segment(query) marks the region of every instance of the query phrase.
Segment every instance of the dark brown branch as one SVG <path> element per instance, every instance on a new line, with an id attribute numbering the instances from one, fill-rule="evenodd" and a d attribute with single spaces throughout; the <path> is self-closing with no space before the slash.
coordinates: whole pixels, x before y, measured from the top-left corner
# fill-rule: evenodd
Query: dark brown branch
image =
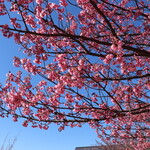
<path id="1" fill-rule="evenodd" d="M 103 17 L 110 29 L 112 33 L 112 35 L 118 39 L 119 39 L 114 29 L 111 24 L 107 18 L 103 13 L 97 6 L 93 1 L 94 0 L 90 0 L 90 2 L 99 14 Z"/>
<path id="2" fill-rule="evenodd" d="M 115 81 L 128 80 L 137 79 L 146 77 L 150 77 L 150 74 L 143 74 L 145 75 L 137 76 L 124 77 L 112 78 L 106 78 L 100 79 L 103 81 Z"/>
<path id="3" fill-rule="evenodd" d="M 100 0 L 103 2 L 107 4 L 122 10 L 124 11 L 131 12 L 131 11 L 122 7 L 116 5 L 112 3 L 110 3 L 104 0 Z M 141 16 L 143 16 L 147 18 L 148 18 L 148 15 L 140 12 Z M 136 12 L 132 11 L 133 14 Z"/>
<path id="4" fill-rule="evenodd" d="M 39 33 L 30 31 L 20 30 L 16 29 L 8 28 L 9 30 L 14 31 L 21 33 L 31 34 L 34 35 L 48 37 L 58 37 L 56 36 L 61 37 L 65 37 L 72 38 L 72 37 L 87 41 L 89 41 L 104 45 L 109 46 L 110 46 L 113 44 L 111 43 L 97 40 L 93 38 L 86 37 L 78 35 L 73 35 L 68 33 L 68 34 L 61 33 L 49 34 Z M 125 49 L 135 52 L 135 55 L 139 56 L 143 56 L 150 57 L 150 52 L 146 51 L 147 50 L 142 50 L 138 48 L 130 47 L 132 46 L 123 45 L 122 48 Z M 102 57 L 104 57 L 103 54 Z"/>

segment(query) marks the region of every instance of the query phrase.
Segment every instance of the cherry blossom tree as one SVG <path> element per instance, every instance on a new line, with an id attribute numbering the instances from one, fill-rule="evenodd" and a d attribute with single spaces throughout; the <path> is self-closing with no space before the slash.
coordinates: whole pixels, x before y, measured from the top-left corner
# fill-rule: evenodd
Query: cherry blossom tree
<path id="1" fill-rule="evenodd" d="M 0 108 L 0 117 L 6 117 L 11 115 L 14 121 L 24 117 L 23 127 L 29 124 L 33 127 L 48 129 L 51 123 L 58 125 L 60 131 L 65 129 L 66 126 L 74 127 L 77 126 L 81 127 L 86 123 L 96 130 L 100 138 L 117 143 L 122 143 L 128 141 L 136 149 L 141 150 L 150 147 L 149 136 L 150 138 L 150 71 L 150 52 L 149 48 L 150 44 L 150 16 L 149 14 L 150 8 L 147 0 L 58 0 L 54 1 L 50 0 L 0 0 L 0 16 L 6 19 L 0 23 L 0 29 L 3 36 L 9 38 L 14 38 L 15 43 L 20 45 L 20 51 L 26 54 L 26 58 L 20 58 L 14 55 L 14 66 L 19 67 L 19 71 L 16 73 L 8 72 L 5 85 L 1 86 L 0 95 L 1 99 Z M 22 70 L 27 71 L 26 75 Z"/>

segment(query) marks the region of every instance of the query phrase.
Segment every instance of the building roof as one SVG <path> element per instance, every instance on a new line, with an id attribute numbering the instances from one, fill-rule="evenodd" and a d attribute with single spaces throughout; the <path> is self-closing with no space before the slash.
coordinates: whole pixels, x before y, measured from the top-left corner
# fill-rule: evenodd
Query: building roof
<path id="1" fill-rule="evenodd" d="M 75 150 L 126 150 L 126 148 L 128 148 L 132 149 L 134 147 L 122 145 L 116 145 L 118 144 L 114 145 L 116 144 L 112 145 L 109 145 L 95 146 L 79 147 L 76 147 Z M 145 149 L 148 150 L 150 150 L 150 148 Z"/>
<path id="2" fill-rule="evenodd" d="M 103 150 L 99 147 L 101 146 L 89 146 L 87 147 L 76 147 L 76 149 L 74 150 Z"/>
<path id="3" fill-rule="evenodd" d="M 103 145 L 101 146 L 95 146 L 81 147 L 76 147 L 76 149 L 74 150 L 125 150 L 127 147 L 123 145 Z M 129 147 L 128 146 L 128 148 L 129 148 Z"/>

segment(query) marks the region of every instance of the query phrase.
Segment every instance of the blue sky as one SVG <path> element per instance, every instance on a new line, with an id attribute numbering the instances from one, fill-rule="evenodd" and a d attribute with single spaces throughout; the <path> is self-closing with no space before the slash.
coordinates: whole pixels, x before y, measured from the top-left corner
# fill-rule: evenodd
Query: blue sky
<path id="1" fill-rule="evenodd" d="M 8 142 L 13 142 L 14 137 L 17 137 L 17 140 L 14 146 L 14 150 L 74 150 L 76 146 L 77 147 L 84 146 L 89 146 L 94 145 L 96 144 L 97 136 L 94 130 L 93 130 L 87 125 L 86 125 L 81 128 L 66 128 L 66 130 L 59 132 L 56 125 L 51 125 L 49 129 L 50 130 L 33 129 L 35 128 L 28 127 L 26 128 L 21 125 L 22 124 L 22 120 L 18 122 L 17 123 L 12 121 L 11 118 L 0 118 L 0 146 L 2 145 L 4 141 L 6 136 L 8 136 L 7 141 Z M 16 56 L 23 57 L 22 53 L 18 51 L 19 47 L 16 45 L 12 39 L 8 39 L 4 38 L 0 33 L 0 53 L 1 51 L 0 59 L 1 63 L 0 64 L 0 82 L 3 84 L 6 78 L 6 74 L 10 71 L 15 72 L 20 69 L 15 67 L 13 65 L 13 56 Z M 9 143 L 6 143 L 6 147 L 7 145 Z"/>

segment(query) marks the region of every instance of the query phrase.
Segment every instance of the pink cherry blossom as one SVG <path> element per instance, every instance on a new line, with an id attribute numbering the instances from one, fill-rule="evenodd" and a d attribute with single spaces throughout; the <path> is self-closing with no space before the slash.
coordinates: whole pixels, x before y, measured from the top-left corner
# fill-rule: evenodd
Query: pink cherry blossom
<path id="1" fill-rule="evenodd" d="M 86 122 L 92 128 L 96 130 L 98 137 L 107 142 L 119 144 L 130 145 L 136 150 L 145 149 L 149 147 L 150 143 L 148 139 L 150 133 L 149 130 L 150 125 L 149 121 L 150 75 L 149 25 L 148 2 L 143 0 L 139 1 L 132 1 L 128 0 L 116 1 L 107 0 L 103 1 L 93 0 L 76 0 L 73 2 L 66 0 L 60 0 L 58 2 L 50 2 L 42 0 L 21 0 L 13 2 L 0 0 L 0 17 L 2 17 L 0 25 L 0 31 L 4 37 L 10 38 L 14 38 L 15 43 L 20 46 L 20 53 L 24 53 L 22 58 L 15 56 L 12 64 L 20 70 L 15 73 L 11 72 L 7 73 L 6 83 L 0 85 L 0 105 L 3 109 L 0 113 L 0 117 L 6 117 L 11 114 L 13 121 L 18 121 L 20 117 L 24 118 L 23 126 L 31 125 L 33 128 L 48 129 L 51 123 L 55 123 L 60 131 L 64 130 L 66 126 L 75 127 L 82 127 Z"/>

